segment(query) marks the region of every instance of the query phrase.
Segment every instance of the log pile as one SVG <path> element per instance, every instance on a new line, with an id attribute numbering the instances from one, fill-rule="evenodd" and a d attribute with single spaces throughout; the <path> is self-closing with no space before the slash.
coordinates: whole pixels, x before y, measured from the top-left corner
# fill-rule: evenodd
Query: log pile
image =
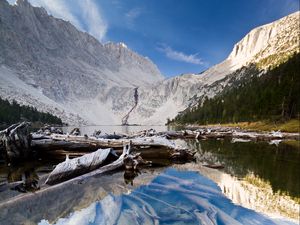
<path id="1" fill-rule="evenodd" d="M 201 128 L 194 130 L 171 131 L 163 132 L 159 132 L 158 134 L 166 137 L 169 139 L 210 139 L 227 138 L 244 140 L 257 141 L 261 141 L 284 140 L 300 140 L 299 133 L 287 133 L 278 131 L 266 132 L 257 132 L 242 130 L 237 128 L 215 127 L 213 128 Z"/>
<path id="2" fill-rule="evenodd" d="M 101 131 L 96 131 L 92 136 L 82 135 L 79 128 L 74 128 L 70 134 L 62 134 L 62 130 L 48 126 L 35 133 L 30 134 L 28 130 L 30 123 L 22 122 L 24 123 L 15 124 L 0 132 L 0 150 L 9 161 L 13 161 L 25 158 L 33 151 L 43 155 L 55 156 L 59 158 L 65 158 L 66 154 L 70 154 L 70 158 L 81 156 L 88 152 L 92 152 L 98 149 L 109 148 L 113 148 L 119 154 L 121 154 L 123 146 L 131 142 L 132 146 L 139 152 L 144 159 L 151 159 L 155 153 L 159 157 L 175 159 L 180 158 L 190 158 L 183 155 L 187 154 L 193 157 L 192 153 L 185 149 L 178 151 L 177 147 L 172 144 L 171 139 L 210 139 L 231 138 L 233 142 L 260 141 L 268 141 L 271 143 L 276 143 L 280 140 L 284 140 L 288 139 L 295 140 L 299 140 L 299 134 L 295 133 L 271 132 L 254 132 L 241 130 L 237 128 L 217 127 L 204 127 L 192 130 L 157 132 L 153 129 L 141 131 L 131 135 L 107 134 L 101 135 Z"/>
<path id="3" fill-rule="evenodd" d="M 182 147 L 176 145 L 174 142 L 164 137 L 159 136 L 145 137 L 140 137 L 130 138 L 128 137 L 116 139 L 112 139 L 98 138 L 91 136 L 78 136 L 70 135 L 50 134 L 52 135 L 42 138 L 38 137 L 37 139 L 33 138 L 31 146 L 33 150 L 41 154 L 51 155 L 52 154 L 58 155 L 62 155 L 62 157 L 69 153 L 70 157 L 74 156 L 78 156 L 94 151 L 98 149 L 109 148 L 113 148 L 119 156 L 122 151 L 123 146 L 126 145 L 131 144 L 135 151 L 141 153 L 141 156 L 147 160 L 150 159 L 150 160 L 154 157 L 159 157 L 171 159 L 172 154 Z M 182 151 L 186 151 L 188 155 L 189 154 L 193 155 L 194 154 L 187 149 L 182 149 Z M 33 137 L 37 137 L 34 134 Z"/>
<path id="4" fill-rule="evenodd" d="M 216 127 L 212 128 L 201 128 L 192 130 L 157 132 L 152 129 L 143 131 L 130 135 L 106 134 L 101 136 L 101 131 L 97 131 L 91 136 L 81 135 L 80 129 L 76 128 L 69 134 L 65 134 L 59 129 L 48 127 L 37 132 L 33 133 L 29 132 L 30 123 L 24 122 L 15 124 L 0 132 L 0 150 L 9 162 L 26 159 L 32 151 L 40 155 L 67 157 L 66 161 L 57 165 L 47 179 L 46 184 L 56 184 L 78 176 L 82 178 L 95 174 L 107 172 L 123 166 L 130 176 L 134 176 L 137 172 L 139 167 L 145 165 L 151 165 L 151 161 L 156 159 L 182 163 L 193 160 L 195 152 L 180 146 L 176 145 L 172 139 L 183 139 L 192 138 L 196 139 L 223 138 L 231 138 L 233 142 L 264 141 L 268 141 L 276 143 L 280 140 L 288 139 L 299 140 L 299 134 L 295 134 L 278 132 L 255 132 L 245 131 L 233 128 Z"/>
<path id="5" fill-rule="evenodd" d="M 160 136 L 149 136 L 149 132 L 142 137 L 138 136 L 132 137 L 115 135 L 117 134 L 102 136 L 100 132 L 96 132 L 95 136 L 81 136 L 80 130 L 76 128 L 69 134 L 62 134 L 59 130 L 50 128 L 42 129 L 35 133 L 30 134 L 28 128 L 30 123 L 22 123 L 13 125 L 0 133 L 2 151 L 8 157 L 10 161 L 14 161 L 26 158 L 32 151 L 39 155 L 43 155 L 47 157 L 52 154 L 67 157 L 65 161 L 57 165 L 45 182 L 45 185 L 51 185 L 67 181 L 67 180 L 82 179 L 98 174 L 114 170 L 123 166 L 128 174 L 136 174 L 140 166 L 147 166 L 151 165 L 150 159 L 158 158 L 173 161 L 179 161 L 183 162 L 193 160 L 195 152 L 178 146 L 172 141 Z M 22 186 L 22 190 L 27 189 Z"/>

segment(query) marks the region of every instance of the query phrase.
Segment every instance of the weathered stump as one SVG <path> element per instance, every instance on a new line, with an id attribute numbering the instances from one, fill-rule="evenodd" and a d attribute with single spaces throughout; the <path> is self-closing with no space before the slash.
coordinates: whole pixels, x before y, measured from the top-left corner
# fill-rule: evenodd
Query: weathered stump
<path id="1" fill-rule="evenodd" d="M 0 131 L 0 143 L 2 152 L 7 159 L 8 161 L 12 162 L 28 157 L 31 152 L 31 135 L 29 131 L 29 129 L 30 123 L 26 122 L 21 122 L 23 123 L 14 124 L 6 129 L 2 131 Z"/>

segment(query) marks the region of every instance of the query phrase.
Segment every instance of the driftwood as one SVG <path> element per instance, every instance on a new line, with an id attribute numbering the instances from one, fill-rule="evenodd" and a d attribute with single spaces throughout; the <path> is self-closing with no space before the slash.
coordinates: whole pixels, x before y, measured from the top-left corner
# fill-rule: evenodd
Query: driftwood
<path id="1" fill-rule="evenodd" d="M 53 184 L 78 176 L 96 169 L 100 167 L 107 159 L 110 153 L 116 157 L 113 153 L 113 149 L 107 148 L 109 149 L 100 149 L 95 152 L 83 155 L 83 156 L 77 158 L 71 159 L 68 158 L 68 155 L 64 162 L 58 164 L 55 168 L 49 175 L 45 183 L 48 184 Z"/>
<path id="2" fill-rule="evenodd" d="M 182 152 L 176 151 L 177 147 L 173 145 L 169 139 L 186 139 L 190 138 L 197 139 L 208 139 L 231 138 L 233 142 L 262 141 L 268 141 L 273 144 L 278 144 L 280 140 L 290 139 L 299 140 L 299 134 L 292 133 L 272 132 L 256 132 L 244 131 L 237 128 L 217 127 L 206 127 L 193 130 L 157 132 L 153 129 L 141 131 L 131 135 L 107 134 L 101 135 L 101 131 L 97 131 L 91 136 L 80 136 L 80 129 L 74 128 L 70 134 L 59 134 L 61 130 L 49 127 L 39 132 L 34 133 L 30 136 L 27 123 L 13 125 L 0 133 L 0 137 L 2 150 L 10 161 L 21 158 L 29 153 L 31 149 L 39 154 L 44 154 L 57 157 L 61 159 L 65 157 L 66 153 L 69 153 L 71 158 L 80 156 L 88 152 L 92 152 L 100 148 L 114 148 L 119 155 L 123 147 L 131 142 L 136 151 L 141 153 L 141 155 L 144 159 L 151 160 L 155 157 L 164 159 L 181 160 L 188 160 L 193 157 L 193 154 L 185 149 Z"/>
<path id="3" fill-rule="evenodd" d="M 63 135 L 59 135 L 55 134 L 48 137 L 44 139 L 32 139 L 32 149 L 41 154 L 50 154 L 58 150 L 65 154 L 66 152 L 75 153 L 81 152 L 83 154 L 87 152 L 91 152 L 96 150 L 100 148 L 111 148 L 115 149 L 118 154 L 121 154 L 121 150 L 125 144 L 131 144 L 134 148 L 136 152 L 141 152 L 143 158 L 147 158 L 149 154 L 152 155 L 156 152 L 161 155 L 165 154 L 164 158 L 169 158 L 175 149 L 180 148 L 173 143 L 174 142 L 163 137 L 154 137 L 138 138 L 128 139 L 124 138 L 120 139 L 104 139 L 100 138 L 79 136 Z"/>
<path id="4" fill-rule="evenodd" d="M 34 133 L 30 134 L 28 130 L 29 123 L 24 122 L 19 124 L 15 124 L 0 132 L 0 150 L 6 157 L 9 161 L 13 161 L 25 158 L 32 152 L 34 152 L 36 156 L 59 159 L 64 159 L 68 155 L 72 158 L 81 156 L 94 151 L 98 149 L 113 148 L 118 155 L 121 155 L 123 146 L 126 145 L 131 144 L 136 153 L 141 153 L 140 156 L 146 160 L 155 160 L 154 165 L 164 165 L 170 161 L 175 161 L 181 157 L 184 161 L 192 157 L 194 154 L 185 149 L 182 149 L 186 155 L 190 155 L 191 157 L 187 157 L 182 154 L 177 154 L 181 147 L 176 146 L 173 142 L 162 136 L 155 136 L 156 130 L 142 131 L 142 137 L 137 134 L 130 136 L 115 134 L 108 135 L 110 134 L 101 135 L 100 131 L 95 132 L 94 136 L 80 136 L 80 130 L 77 128 L 73 129 L 72 134 L 62 134 L 61 129 L 47 126 Z M 136 156 L 135 160 L 140 162 L 137 155 Z"/>
<path id="5" fill-rule="evenodd" d="M 70 133 L 70 135 L 80 135 L 81 133 L 79 128 L 74 128 Z"/>
<path id="6" fill-rule="evenodd" d="M 30 154 L 31 150 L 31 136 L 28 129 L 30 125 L 30 123 L 24 122 L 16 124 L 15 124 L 2 131 L 0 131 L 0 148 L 4 155 L 8 160 L 9 161 L 15 161 L 20 159 L 25 158 Z"/>
<path id="7" fill-rule="evenodd" d="M 224 166 L 219 164 L 205 164 L 202 166 L 214 169 L 224 169 Z"/>
<path id="8" fill-rule="evenodd" d="M 138 170 L 138 166 L 147 165 L 151 165 L 152 162 L 150 161 L 146 161 L 141 157 L 141 153 L 134 153 L 136 154 L 131 154 L 126 156 L 123 161 L 124 161 L 125 169 L 133 171 Z"/>
<path id="9" fill-rule="evenodd" d="M 125 164 L 125 169 L 133 172 L 138 170 L 138 167 L 145 165 L 151 165 L 151 162 L 143 159 L 142 154 L 147 158 L 152 158 L 143 152 L 149 153 L 149 146 L 159 146 L 157 153 L 158 152 L 162 152 L 166 155 L 153 154 L 152 157 L 157 157 L 164 158 L 174 161 L 186 162 L 194 159 L 195 152 L 192 152 L 187 149 L 177 148 L 174 143 L 164 138 L 157 138 L 149 138 L 125 140 L 114 140 L 114 144 L 117 145 L 123 144 L 123 151 L 119 159 L 105 166 L 107 159 L 110 154 L 115 155 L 113 149 L 100 149 L 95 152 L 88 154 L 86 154 L 80 157 L 72 159 L 67 158 L 65 161 L 57 165 L 51 173 L 45 183 L 48 184 L 53 184 L 75 177 L 94 170 L 93 174 L 101 173 L 112 170 Z M 81 137 L 71 137 L 73 142 L 75 140 L 80 143 L 90 141 Z M 106 140 L 100 139 L 94 139 L 94 142 L 105 143 L 111 143 Z M 141 151 L 138 153 L 133 153 L 129 154 L 131 147 L 133 147 L 134 151 Z"/>
<path id="10" fill-rule="evenodd" d="M 61 184 L 68 182 L 76 180 L 82 180 L 95 175 L 101 174 L 107 172 L 112 171 L 123 166 L 124 164 L 124 158 L 130 154 L 130 145 L 125 145 L 122 154 L 114 161 L 106 165 L 101 166 L 107 157 L 110 152 L 111 154 L 111 149 L 107 149 L 103 151 L 96 152 L 96 154 L 91 154 L 87 157 L 82 157 L 74 159 L 71 163 L 67 162 L 71 160 L 68 160 L 56 166 L 56 167 L 50 174 L 44 184 L 54 184 L 60 181 L 65 181 Z M 81 164 L 85 169 L 83 170 L 79 169 Z M 77 176 L 84 171 L 85 171 L 85 174 Z M 81 161 L 79 164 L 77 164 L 78 160 Z M 101 168 L 95 169 L 100 166 Z"/>
<path id="11" fill-rule="evenodd" d="M 63 132 L 61 128 L 49 126 L 50 125 L 47 125 L 39 129 L 36 133 L 37 134 L 44 135 L 48 135 L 56 133 L 57 134 L 63 134 Z"/>
<path id="12" fill-rule="evenodd" d="M 299 133 L 287 133 L 278 131 L 266 132 L 256 132 L 238 129 L 238 128 L 215 127 L 213 128 L 201 128 L 194 130 L 173 131 L 161 132 L 157 134 L 163 136 L 169 139 L 210 139 L 227 138 L 231 138 L 234 140 L 233 142 L 240 140 L 246 142 L 246 140 L 255 141 L 261 141 L 284 140 L 300 140 Z"/>

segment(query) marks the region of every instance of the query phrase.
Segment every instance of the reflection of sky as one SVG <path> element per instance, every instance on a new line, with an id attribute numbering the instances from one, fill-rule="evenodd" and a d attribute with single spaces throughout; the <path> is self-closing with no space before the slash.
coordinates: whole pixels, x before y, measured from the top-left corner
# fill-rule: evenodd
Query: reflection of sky
<path id="1" fill-rule="evenodd" d="M 174 169 L 167 169 L 164 173 L 155 178 L 149 185 L 143 186 L 136 189 L 129 195 L 114 196 L 110 195 L 101 201 L 93 203 L 87 208 L 75 212 L 71 214 L 66 218 L 62 218 L 57 221 L 56 225 L 74 225 L 78 224 L 82 225 L 105 224 L 203 224 L 292 224 L 285 221 L 273 220 L 251 210 L 235 205 L 221 193 L 220 188 L 212 181 L 196 172 L 178 171 Z M 45 225 L 49 223 L 44 220 L 38 224 Z"/>

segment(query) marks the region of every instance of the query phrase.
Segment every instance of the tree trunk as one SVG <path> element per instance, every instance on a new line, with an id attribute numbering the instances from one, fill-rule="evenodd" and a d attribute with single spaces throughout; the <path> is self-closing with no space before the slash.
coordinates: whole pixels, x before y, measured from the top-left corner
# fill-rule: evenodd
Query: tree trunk
<path id="1" fill-rule="evenodd" d="M 2 152 L 7 159 L 8 161 L 12 162 L 28 157 L 28 156 L 31 152 L 31 135 L 28 128 L 29 128 L 30 124 L 31 123 L 23 122 L 22 123 L 14 124 L 8 128 L 2 131 L 0 131 L 0 142 L 1 148 L 3 152 Z"/>

